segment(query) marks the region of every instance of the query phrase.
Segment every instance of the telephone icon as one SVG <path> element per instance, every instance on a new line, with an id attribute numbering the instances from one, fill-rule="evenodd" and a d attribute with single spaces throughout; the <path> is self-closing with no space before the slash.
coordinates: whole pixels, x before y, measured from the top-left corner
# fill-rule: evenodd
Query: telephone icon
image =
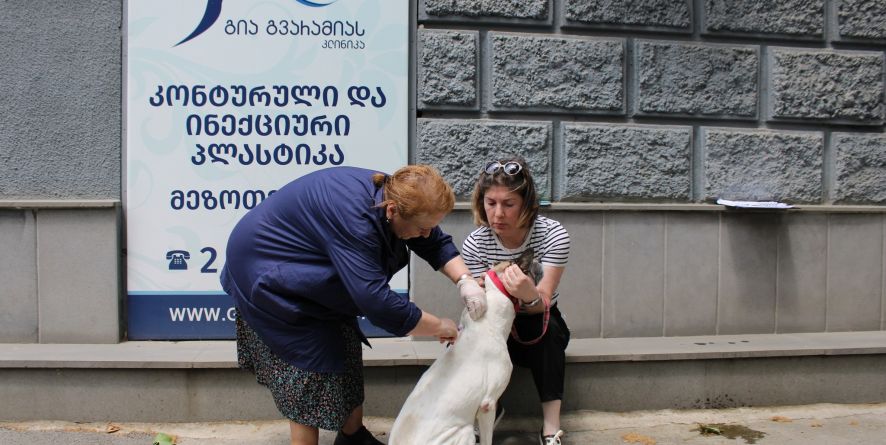
<path id="1" fill-rule="evenodd" d="M 190 259 L 190 252 L 183 250 L 171 250 L 166 253 L 166 259 L 170 261 L 168 267 L 169 270 L 187 270 L 188 266 L 186 260 Z"/>

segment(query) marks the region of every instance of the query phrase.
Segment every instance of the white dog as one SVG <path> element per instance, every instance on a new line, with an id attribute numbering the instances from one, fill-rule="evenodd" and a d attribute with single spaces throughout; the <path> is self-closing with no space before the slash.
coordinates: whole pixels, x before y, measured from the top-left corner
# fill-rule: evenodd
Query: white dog
<path id="1" fill-rule="evenodd" d="M 485 279 L 487 310 L 484 316 L 474 322 L 464 310 L 460 321 L 463 326 L 456 343 L 449 347 L 422 376 L 405 402 L 393 425 L 388 441 L 388 445 L 475 445 L 474 426 L 475 418 L 479 428 L 481 445 L 491 445 L 496 403 L 507 386 L 513 369 L 506 343 L 515 317 L 515 305 L 509 297 L 502 293 L 487 275 Z M 533 251 L 529 250 L 515 261 L 525 273 L 537 272 L 538 263 L 532 264 Z M 506 262 L 494 266 L 493 271 L 501 272 L 512 263 Z"/>

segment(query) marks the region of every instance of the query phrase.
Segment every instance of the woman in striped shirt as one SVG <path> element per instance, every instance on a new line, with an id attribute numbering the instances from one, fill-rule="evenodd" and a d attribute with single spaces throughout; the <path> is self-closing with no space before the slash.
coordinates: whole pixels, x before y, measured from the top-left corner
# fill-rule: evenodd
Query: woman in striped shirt
<path id="1" fill-rule="evenodd" d="M 477 181 L 472 198 L 472 208 L 475 223 L 480 226 L 469 235 L 462 245 L 462 255 L 473 276 L 483 283 L 482 277 L 489 268 L 500 261 L 514 259 L 529 248 L 534 249 L 536 261 L 540 261 L 544 274 L 537 284 L 515 265 L 510 266 L 500 277 L 507 291 L 522 302 L 514 323 L 515 329 L 508 341 L 508 348 L 513 364 L 530 369 L 541 401 L 544 421 L 539 437 L 540 445 L 559 445 L 563 432 L 560 428 L 560 411 L 564 382 L 565 350 L 571 334 L 557 307 L 557 289 L 568 259 L 570 240 L 568 233 L 558 221 L 538 215 L 538 200 L 533 180 L 526 161 L 522 157 L 512 156 L 503 161 L 494 161 L 486 164 Z"/>

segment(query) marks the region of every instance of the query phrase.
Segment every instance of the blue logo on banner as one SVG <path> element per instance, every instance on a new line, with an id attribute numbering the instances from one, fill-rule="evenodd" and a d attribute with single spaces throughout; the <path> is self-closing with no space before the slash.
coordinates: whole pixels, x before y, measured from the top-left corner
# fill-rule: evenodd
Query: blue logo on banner
<path id="1" fill-rule="evenodd" d="M 338 0 L 333 0 L 325 2 L 318 1 L 300 0 L 295 0 L 298 2 L 304 5 L 314 7 L 324 7 L 336 2 Z"/>
<path id="2" fill-rule="evenodd" d="M 197 27 L 192 33 L 174 46 L 180 45 L 200 35 L 212 26 L 221 14 L 222 0 L 209 0 L 205 11 L 203 17 Z"/>

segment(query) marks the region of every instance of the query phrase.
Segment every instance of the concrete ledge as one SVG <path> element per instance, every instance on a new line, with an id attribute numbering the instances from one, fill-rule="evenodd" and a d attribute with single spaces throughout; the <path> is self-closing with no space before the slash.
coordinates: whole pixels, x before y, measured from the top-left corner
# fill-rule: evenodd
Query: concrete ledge
<path id="1" fill-rule="evenodd" d="M 782 357 L 886 354 L 886 331 L 729 335 L 715 336 L 572 339 L 567 352 L 567 361 L 571 363 L 626 362 Z M 116 344 L 0 344 L 0 368 L 156 369 L 224 369 L 237 368 L 235 343 L 231 341 L 203 341 L 169 342 L 132 341 Z M 422 366 L 431 364 L 445 348 L 435 341 L 415 341 L 408 338 L 372 339 L 373 348 L 364 348 L 364 363 L 367 367 Z"/>
<path id="2" fill-rule="evenodd" d="M 673 409 L 795 405 L 817 403 L 886 403 L 886 331 L 845 333 L 606 339 L 578 339 L 570 344 L 563 411 L 591 410 L 617 412 L 644 409 Z M 236 368 L 234 343 L 230 341 L 207 342 L 132 342 L 110 345 L 0 344 L 0 399 L 21 402 L 0 404 L 0 419 L 15 421 L 33 420 L 179 422 L 280 419 L 269 391 L 249 372 Z M 437 342 L 402 339 L 375 340 L 374 349 L 365 351 L 365 412 L 371 416 L 394 417 L 431 360 L 444 350 Z M 540 407 L 529 370 L 517 367 L 501 400 L 510 415 L 540 417 Z"/>
<path id="3" fill-rule="evenodd" d="M 156 342 L 148 341 L 131 341 L 115 344 L 0 344 L 0 368 L 69 368 L 92 369 L 204 369 L 237 368 L 235 341 Z"/>
<path id="4" fill-rule="evenodd" d="M 763 334 L 675 337 L 584 339 L 571 342 L 567 352 L 567 362 L 578 362 L 656 361 L 779 357 L 886 354 L 886 331 L 865 331 L 860 332 L 805 333 L 789 334 Z"/>

